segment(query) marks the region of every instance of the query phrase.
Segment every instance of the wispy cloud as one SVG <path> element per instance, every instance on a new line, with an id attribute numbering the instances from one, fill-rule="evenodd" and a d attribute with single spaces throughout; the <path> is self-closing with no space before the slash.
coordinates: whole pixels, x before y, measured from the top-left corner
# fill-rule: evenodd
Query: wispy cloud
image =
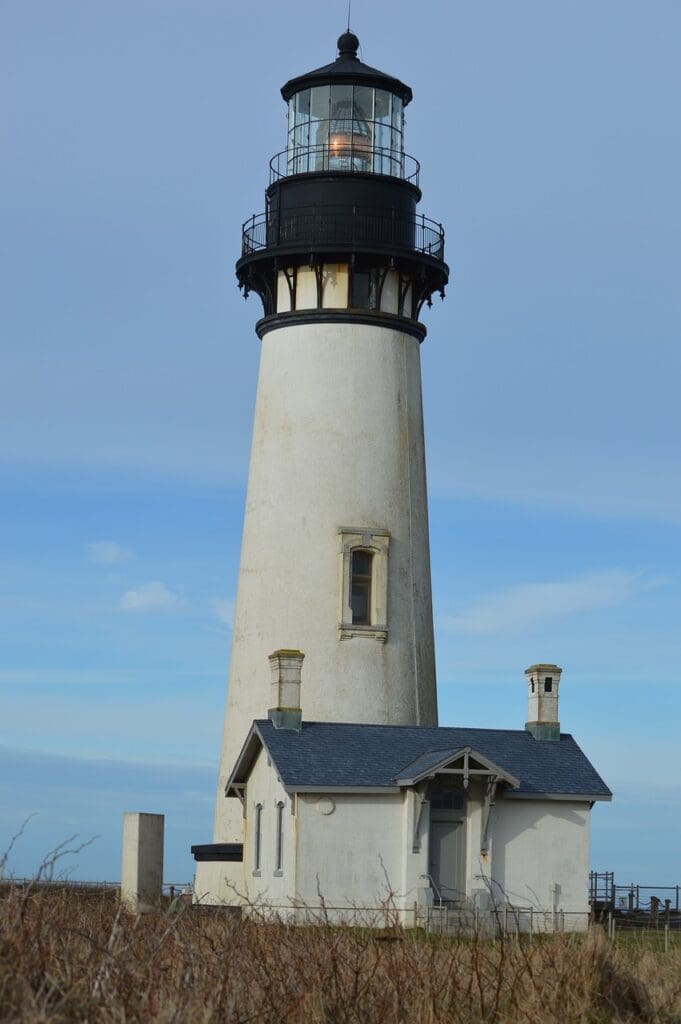
<path id="1" fill-rule="evenodd" d="M 221 623 L 231 629 L 233 624 L 234 612 L 235 608 L 233 600 L 228 598 L 215 598 L 212 603 L 213 610 L 216 617 Z"/>
<path id="2" fill-rule="evenodd" d="M 614 569 L 582 575 L 563 581 L 525 583 L 508 588 L 497 594 L 484 597 L 473 603 L 467 611 L 441 619 L 440 626 L 450 632 L 469 634 L 493 634 L 526 629 L 542 621 L 605 607 L 625 601 L 639 593 L 661 585 L 667 581 L 663 578 L 647 576 L 643 573 Z"/>
<path id="3" fill-rule="evenodd" d="M 140 612 L 163 610 L 169 610 L 181 606 L 184 602 L 178 593 L 159 581 L 153 581 L 129 590 L 121 597 L 120 607 L 123 611 Z"/>
<path id="4" fill-rule="evenodd" d="M 102 540 L 86 544 L 87 553 L 90 560 L 96 563 L 110 565 L 122 562 L 130 558 L 132 554 L 130 550 L 110 540 Z"/>

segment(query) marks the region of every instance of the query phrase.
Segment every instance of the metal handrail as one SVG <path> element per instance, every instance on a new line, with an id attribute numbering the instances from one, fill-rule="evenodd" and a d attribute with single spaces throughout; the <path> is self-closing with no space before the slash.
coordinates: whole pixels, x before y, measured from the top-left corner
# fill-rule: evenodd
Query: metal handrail
<path id="1" fill-rule="evenodd" d="M 332 171 L 381 174 L 401 179 L 418 186 L 420 171 L 419 161 L 407 154 L 389 148 L 373 146 L 364 136 L 352 136 L 352 142 L 333 146 L 330 140 L 321 145 L 292 147 L 275 154 L 270 161 L 270 184 L 292 175 Z"/>
<path id="2" fill-rule="evenodd" d="M 444 259 L 444 230 L 442 225 L 422 215 L 407 216 L 379 210 L 348 205 L 344 206 L 312 206 L 292 208 L 281 212 L 255 214 L 242 225 L 242 255 L 247 256 L 263 250 L 286 246 L 358 246 L 393 248 L 416 252 L 439 259 Z"/>
<path id="3" fill-rule="evenodd" d="M 431 875 L 426 873 L 419 876 L 424 879 L 427 879 L 431 887 L 435 893 L 438 899 L 439 903 L 439 907 L 442 908 L 443 904 L 443 899 L 439 889 Z"/>

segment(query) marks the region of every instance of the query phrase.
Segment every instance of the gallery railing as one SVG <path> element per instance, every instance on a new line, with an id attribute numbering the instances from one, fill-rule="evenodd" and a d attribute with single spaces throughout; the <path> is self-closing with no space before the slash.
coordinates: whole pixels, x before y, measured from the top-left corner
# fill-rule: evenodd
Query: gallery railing
<path id="1" fill-rule="evenodd" d="M 242 226 L 242 255 L 247 256 L 263 250 L 281 247 L 316 247 L 352 249 L 406 250 L 444 260 L 444 230 L 441 225 L 421 215 L 411 217 L 351 206 L 339 207 L 306 207 L 296 208 L 280 213 L 276 212 L 254 215 Z"/>
<path id="2" fill-rule="evenodd" d="M 339 139 L 332 137 L 324 145 L 293 146 L 276 154 L 270 161 L 270 184 L 283 178 L 295 175 L 333 171 L 380 174 L 400 178 L 418 186 L 420 170 L 420 164 L 416 159 L 397 150 L 373 145 L 365 136 L 348 136 Z"/>

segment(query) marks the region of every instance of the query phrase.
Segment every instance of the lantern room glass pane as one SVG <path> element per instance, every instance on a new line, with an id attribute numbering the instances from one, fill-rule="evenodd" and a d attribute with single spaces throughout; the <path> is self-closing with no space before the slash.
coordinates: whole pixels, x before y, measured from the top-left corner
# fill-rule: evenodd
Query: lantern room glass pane
<path id="1" fill-rule="evenodd" d="M 375 94 L 375 167 L 376 173 L 387 174 L 395 173 L 392 168 L 393 164 L 391 146 L 392 139 L 391 134 L 391 116 L 392 96 L 388 91 L 376 89 Z"/>
<path id="2" fill-rule="evenodd" d="M 310 120 L 310 171 L 323 170 L 328 167 L 327 155 L 328 151 L 328 137 L 330 110 L 330 85 L 322 85 L 311 89 Z"/>
<path id="3" fill-rule="evenodd" d="M 389 124 L 391 120 L 391 106 L 392 94 L 384 90 L 377 89 L 375 92 L 375 120 L 384 123 Z"/>
<path id="4" fill-rule="evenodd" d="M 311 91 L 310 117 L 315 121 L 323 121 L 328 120 L 330 113 L 330 85 L 315 86 Z"/>
<path id="5" fill-rule="evenodd" d="M 301 90 L 289 101 L 288 173 L 305 173 L 330 169 L 379 173 L 400 177 L 404 175 L 403 122 L 403 105 L 401 99 L 385 90 L 362 85 L 333 84 Z"/>
<path id="6" fill-rule="evenodd" d="M 366 86 L 355 86 L 353 96 L 353 116 L 358 119 L 368 122 L 374 121 L 373 112 L 374 90 Z"/>
<path id="7" fill-rule="evenodd" d="M 354 100 L 354 87 L 350 85 L 331 85 L 331 114 L 329 128 L 329 168 L 333 170 L 371 170 L 371 128 L 365 118 L 357 116 Z"/>
<path id="8" fill-rule="evenodd" d="M 306 173 L 309 169 L 309 152 L 310 90 L 306 89 L 294 95 L 289 104 L 289 128 L 287 168 L 289 174 Z"/>
<path id="9" fill-rule="evenodd" d="M 302 120 L 309 120 L 310 112 L 310 89 L 304 89 L 295 95 L 296 103 L 296 122 L 300 122 Z"/>

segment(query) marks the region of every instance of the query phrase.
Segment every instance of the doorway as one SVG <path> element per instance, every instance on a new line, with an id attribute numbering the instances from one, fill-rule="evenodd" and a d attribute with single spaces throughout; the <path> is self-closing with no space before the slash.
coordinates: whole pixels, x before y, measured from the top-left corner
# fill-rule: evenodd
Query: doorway
<path id="1" fill-rule="evenodd" d="M 466 899 L 466 830 L 465 797 L 463 789 L 453 788 L 433 788 L 430 797 L 429 873 L 437 889 L 437 893 L 445 902 L 460 902 Z"/>

